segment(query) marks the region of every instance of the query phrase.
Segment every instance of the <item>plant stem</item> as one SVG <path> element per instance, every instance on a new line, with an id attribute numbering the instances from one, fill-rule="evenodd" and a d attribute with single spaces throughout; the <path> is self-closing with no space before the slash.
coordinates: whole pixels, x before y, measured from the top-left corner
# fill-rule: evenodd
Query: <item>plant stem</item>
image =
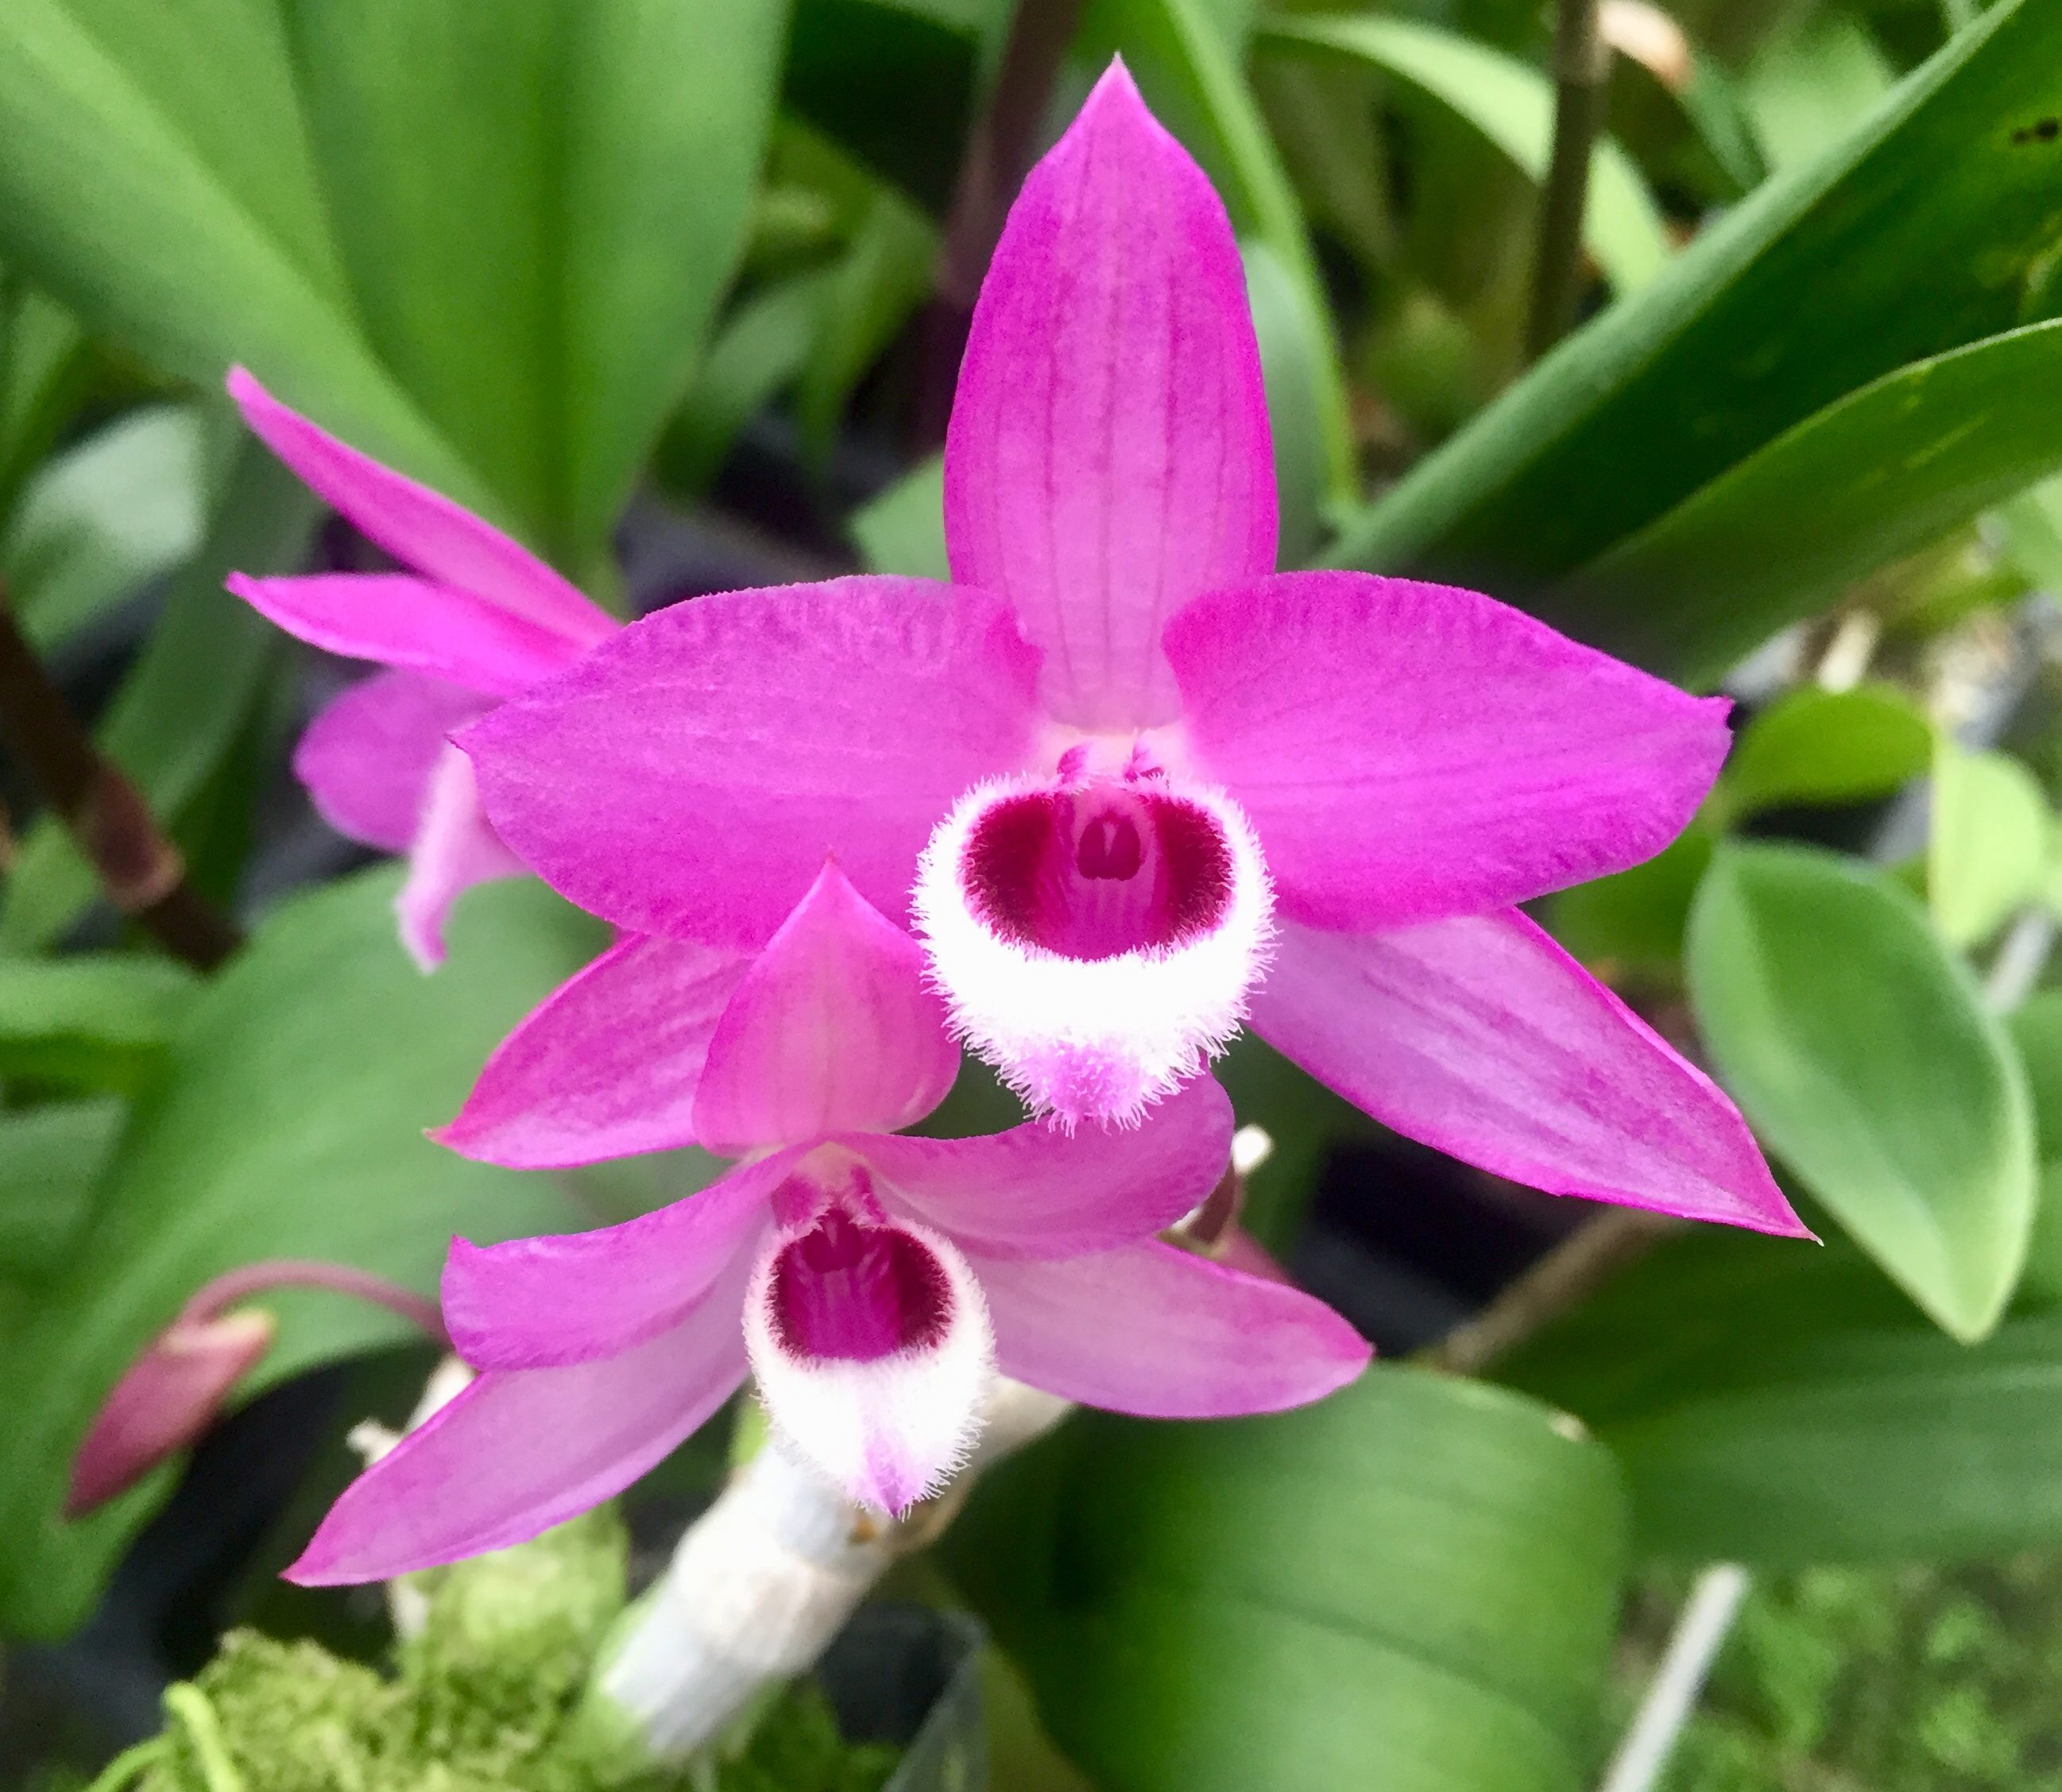
<path id="1" fill-rule="evenodd" d="M 322 1260 L 281 1259 L 261 1260 L 227 1272 L 204 1285 L 183 1307 L 175 1324 L 214 1319 L 246 1298 L 288 1287 L 339 1293 L 381 1306 L 415 1326 L 433 1343 L 447 1346 L 449 1340 L 439 1304 L 375 1273 Z"/>
<path id="2" fill-rule="evenodd" d="M 182 854 L 159 827 L 142 798 L 126 777 L 98 751 L 23 636 L 0 589 L 0 736 L 21 759 L 52 809 L 72 834 L 114 905 L 148 930 L 168 951 L 203 972 L 212 970 L 237 949 L 242 940 L 235 925 L 191 886 Z"/>
<path id="3" fill-rule="evenodd" d="M 1611 52 L 1599 30 L 1599 0 L 1558 0 L 1554 64 L 1557 100 L 1551 158 L 1541 206 L 1531 305 L 1525 342 L 1528 360 L 1538 358 L 1564 335 L 1574 320 L 1579 291 L 1583 251 L 1582 234 L 1592 151 L 1600 131 L 1606 103 Z"/>
<path id="4" fill-rule="evenodd" d="M 944 226 L 935 291 L 921 323 L 923 359 L 917 424 L 922 448 L 942 443 L 977 294 L 1010 205 L 1033 157 L 1038 131 L 1084 7 L 1084 0 L 1020 0 L 988 104 L 971 130 Z"/>
<path id="5" fill-rule="evenodd" d="M 1606 1775 L 1600 1792 L 1649 1792 L 1660 1777 L 1693 1710 L 1706 1678 L 1730 1629 L 1750 1584 L 1747 1571 L 1738 1565 L 1719 1562 L 1701 1573 L 1675 1627 L 1650 1688 Z"/>
<path id="6" fill-rule="evenodd" d="M 1636 1207 L 1616 1207 L 1583 1223 L 1509 1285 L 1482 1312 L 1422 1352 L 1418 1360 L 1458 1374 L 1477 1375 L 1553 1320 L 1579 1305 L 1606 1281 L 1642 1256 L 1680 1223 Z"/>

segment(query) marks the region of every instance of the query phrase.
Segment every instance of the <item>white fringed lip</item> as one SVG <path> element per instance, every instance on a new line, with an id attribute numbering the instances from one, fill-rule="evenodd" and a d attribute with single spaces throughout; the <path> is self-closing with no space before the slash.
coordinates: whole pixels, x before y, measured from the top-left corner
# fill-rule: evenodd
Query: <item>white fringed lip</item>
<path id="1" fill-rule="evenodd" d="M 1066 790 L 1049 777 L 1021 776 L 989 781 L 967 792 L 937 829 L 921 858 L 913 899 L 917 930 L 929 947 L 933 976 L 963 1038 L 1037 1113 L 1050 1113 L 1068 1127 L 1089 1118 L 1129 1124 L 1229 1045 L 1245 1018 L 1248 991 L 1264 971 L 1274 937 L 1272 888 L 1252 826 L 1228 795 L 1204 783 L 1153 774 L 1125 786 L 1201 813 L 1217 828 L 1227 886 L 1210 923 L 1170 942 L 1092 958 L 1075 957 L 1007 934 L 985 917 L 967 879 L 968 857 L 981 826 L 1006 804 Z"/>

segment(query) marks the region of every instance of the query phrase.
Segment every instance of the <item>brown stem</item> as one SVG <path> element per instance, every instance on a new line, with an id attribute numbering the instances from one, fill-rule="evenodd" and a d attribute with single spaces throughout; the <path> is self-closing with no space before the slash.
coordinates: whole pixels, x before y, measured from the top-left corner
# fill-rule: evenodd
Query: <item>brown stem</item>
<path id="1" fill-rule="evenodd" d="M 203 971 L 215 969 L 241 942 L 233 923 L 191 888 L 181 854 L 158 826 L 144 800 L 125 775 L 101 754 L 25 639 L 0 589 L 0 736 L 21 759 L 54 813 L 68 828 L 114 906 L 146 929 L 171 953 Z"/>
<path id="2" fill-rule="evenodd" d="M 935 292 L 921 322 L 923 361 L 917 428 L 923 448 L 942 443 L 977 294 L 1011 203 L 1033 158 L 1037 135 L 1083 9 L 1084 0 L 1020 0 L 989 103 L 971 131 L 944 227 Z"/>
<path id="3" fill-rule="evenodd" d="M 1553 1320 L 1583 1304 L 1599 1288 L 1639 1258 L 1680 1223 L 1643 1210 L 1619 1207 L 1584 1223 L 1506 1288 L 1482 1312 L 1419 1354 L 1418 1361 L 1461 1375 L 1477 1375 Z"/>
<path id="4" fill-rule="evenodd" d="M 1532 297 L 1526 343 L 1528 360 L 1540 356 L 1566 333 L 1574 319 L 1580 286 L 1583 227 L 1592 151 L 1603 125 L 1611 52 L 1599 27 L 1599 0 L 1559 0 L 1554 62 L 1557 98 L 1552 154 L 1541 207 Z"/>

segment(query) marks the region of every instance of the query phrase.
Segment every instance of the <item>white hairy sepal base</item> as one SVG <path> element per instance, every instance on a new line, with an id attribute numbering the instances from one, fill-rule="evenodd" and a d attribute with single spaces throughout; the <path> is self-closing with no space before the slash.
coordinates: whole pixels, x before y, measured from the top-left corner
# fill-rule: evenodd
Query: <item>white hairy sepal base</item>
<path id="1" fill-rule="evenodd" d="M 772 1429 L 788 1449 L 827 1477 L 853 1501 L 896 1516 L 944 1486 L 964 1464 L 979 1433 L 985 1400 L 994 1373 L 993 1333 L 984 1294 L 970 1267 L 954 1246 L 931 1230 L 899 1219 L 890 1223 L 921 1244 L 941 1266 L 949 1292 L 951 1319 L 940 1340 L 869 1361 L 804 1356 L 784 1347 L 775 1323 L 772 1280 L 780 1253 L 800 1231 L 776 1231 L 764 1246 L 745 1298 L 744 1320 L 748 1356 Z"/>
<path id="2" fill-rule="evenodd" d="M 1228 795 L 1202 784 L 1170 780 L 1164 794 L 1207 811 L 1222 829 L 1233 868 L 1230 902 L 1216 928 L 1181 944 L 1087 961 L 998 937 L 969 907 L 960 870 L 970 838 L 984 814 L 999 802 L 1053 789 L 1049 778 L 1020 777 L 987 781 L 965 795 L 934 832 L 920 860 L 913 898 L 916 928 L 929 949 L 933 978 L 963 1039 L 1036 1114 L 1052 1114 L 1069 1128 L 1089 1118 L 1135 1125 L 1151 1103 L 1174 1090 L 1227 1047 L 1245 1020 L 1249 991 L 1265 973 L 1274 938 L 1272 885 L 1252 825 Z"/>

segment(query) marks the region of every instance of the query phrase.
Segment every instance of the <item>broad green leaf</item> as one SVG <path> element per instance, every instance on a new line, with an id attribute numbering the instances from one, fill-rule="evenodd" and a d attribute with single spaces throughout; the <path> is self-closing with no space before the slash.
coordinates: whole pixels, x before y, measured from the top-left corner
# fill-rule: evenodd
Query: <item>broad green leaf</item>
<path id="1" fill-rule="evenodd" d="M 1105 1792 L 1289 1792 L 1378 1783 L 1385 1792 L 1567 1792 L 1588 1783 L 1599 1686 L 1613 1632 L 1622 1562 L 1623 1499 L 1610 1457 L 1548 1409 L 1481 1385 L 1407 1369 L 1377 1368 L 1354 1387 L 1294 1414 L 1203 1424 L 1142 1424 L 1089 1413 L 986 1484 L 948 1542 L 950 1561 L 1028 1675 L 1053 1738 Z"/>
<path id="2" fill-rule="evenodd" d="M 2007 1018 L 2006 1025 L 2019 1049 L 2025 1070 L 2037 1131 L 2039 1155 L 2044 1162 L 2062 1161 L 2062 990 L 2036 990 Z"/>
<path id="3" fill-rule="evenodd" d="M 786 10 L 780 0 L 509 0 L 484 8 L 469 0 L 330 0 L 294 10 L 292 34 L 323 191 L 369 344 L 554 555 L 577 571 L 590 570 L 656 432 L 684 388 L 742 245 L 776 82 Z"/>
<path id="4" fill-rule="evenodd" d="M 330 426 L 468 502 L 486 504 L 490 488 L 408 396 L 359 334 L 353 299 L 329 230 L 320 179 L 310 151 L 281 10 L 270 0 L 195 0 L 171 10 L 149 0 L 9 0 L 0 29 L 0 257 L 50 291 L 86 322 L 126 342 L 166 371 L 212 385 L 233 360 L 250 364 L 290 402 L 321 412 Z"/>
<path id="5" fill-rule="evenodd" d="M 148 641 L 98 726 L 98 743 L 135 782 L 161 822 L 174 829 L 201 797 L 246 728 L 283 646 L 279 632 L 222 588 L 223 576 L 232 569 L 260 574 L 296 566 L 316 520 L 318 508 L 296 480 L 253 439 L 240 442 L 201 551 L 173 585 Z M 0 951 L 30 950 L 58 938 L 90 904 L 97 890 L 93 874 L 62 828 L 46 818 L 26 835 L 0 898 Z"/>
<path id="6" fill-rule="evenodd" d="M 37 1281 L 57 1273 L 89 1216 L 96 1185 L 110 1157 L 128 1108 L 119 1097 L 102 1096 L 0 1111 L 0 1280 Z"/>
<path id="7" fill-rule="evenodd" d="M 1669 972 L 1679 964 L 1692 901 L 1715 849 L 1716 836 L 1708 823 L 1699 822 L 1691 827 L 1656 856 L 1627 870 L 1561 892 L 1553 900 L 1547 915 L 1551 931 L 1566 949 L 1591 967 Z"/>
<path id="8" fill-rule="evenodd" d="M 48 463 L 28 484 L 0 544 L 0 568 L 11 603 L 31 644 L 45 650 L 191 556 L 199 546 L 205 524 L 206 494 L 202 419 L 192 408 L 150 407 L 130 412 Z"/>
<path id="9" fill-rule="evenodd" d="M 1639 661 L 1687 679 L 1707 683 L 1782 626 L 1823 609 L 1862 575 L 1920 548 L 2062 464 L 2062 438 L 2044 395 L 2062 376 L 2062 319 L 2011 331 L 1897 370 L 1791 428 L 1562 585 L 1544 602 L 1560 624 Z"/>
<path id="10" fill-rule="evenodd" d="M 524 1011 L 599 946 L 596 929 L 535 883 L 511 881 L 472 891 L 455 914 L 451 961 L 433 978 L 423 977 L 396 944 L 391 907 L 401 873 L 389 866 L 351 878 L 283 906 L 195 1006 L 166 1075 L 145 1099 L 106 1178 L 91 1229 L 70 1255 L 65 1276 L 40 1300 L 10 1352 L 9 1424 L 0 1432 L 0 1629 L 49 1635 L 77 1621 L 118 1550 L 163 1491 L 163 1477 L 88 1521 L 67 1527 L 56 1517 L 68 1462 L 94 1407 L 134 1354 L 204 1280 L 239 1264 L 284 1256 L 350 1263 L 429 1292 L 452 1233 L 487 1240 L 579 1225 L 560 1183 L 471 1163 L 428 1143 L 421 1131 L 454 1112 L 487 1052 Z M 311 1365 L 392 1341 L 406 1329 L 385 1312 L 334 1296 L 295 1293 L 267 1300 L 281 1316 L 279 1341 L 250 1383 L 251 1391 Z"/>
<path id="11" fill-rule="evenodd" d="M 1219 18 L 1197 0 L 1091 0 L 1075 42 L 1076 55 L 1099 70 L 1111 54 L 1121 52 L 1153 110 L 1210 174 L 1241 235 L 1258 239 L 1277 257 L 1305 314 L 1306 340 L 1321 351 L 1316 368 L 1328 495 L 1341 504 L 1354 501 L 1358 489 L 1346 384 L 1334 320 L 1297 195 Z"/>
<path id="12" fill-rule="evenodd" d="M 1970 751 L 1944 737 L 1934 754 L 1928 855 L 1928 898 L 1936 925 L 1950 942 L 1967 947 L 1988 938 L 2019 907 L 2039 893 L 2046 875 L 2053 823 L 2039 783 L 2024 765 L 2002 753 Z"/>
<path id="13" fill-rule="evenodd" d="M 831 274 L 826 270 L 812 270 L 775 283 L 739 306 L 717 333 L 685 401 L 668 429 L 659 452 L 658 474 L 673 492 L 684 496 L 699 496 L 714 481 L 736 437 L 754 416 L 799 375 L 819 331 Z"/>
<path id="14" fill-rule="evenodd" d="M 1806 16 L 1761 46 L 1740 82 L 1740 94 L 1770 164 L 1785 170 L 1825 152 L 1883 98 L 1894 84 L 1896 73 L 1865 25 L 1845 12 L 1827 10 Z"/>
<path id="15" fill-rule="evenodd" d="M 942 459 L 934 456 L 917 466 L 851 516 L 848 526 L 864 563 L 870 572 L 946 580 L 950 577 L 944 536 Z"/>
<path id="16" fill-rule="evenodd" d="M 1762 1139 L 1887 1273 L 1944 1329 L 1964 1341 L 1984 1336 L 1996 1324 L 2020 1272 L 2034 1209 L 2034 1139 L 2024 1073 L 1998 1022 L 1987 1012 L 1968 966 L 1942 945 L 1916 903 L 1890 879 L 1852 859 L 1806 847 L 1731 844 L 1716 855 L 1693 906 L 1684 961 L 1692 1008 L 1719 1076 Z"/>
<path id="17" fill-rule="evenodd" d="M 0 1078 L 22 1077 L 110 1088 L 135 1089 L 164 1055 L 199 986 L 195 974 L 175 961 L 139 954 L 96 953 L 51 958 L 0 956 Z"/>
<path id="18" fill-rule="evenodd" d="M 1341 564 L 1447 578 L 1493 589 L 1559 623 L 1579 614 L 1544 589 L 1643 527 L 1801 420 L 1892 370 L 2013 327 L 2043 280 L 2057 239 L 2054 198 L 2062 146 L 2029 127 L 2062 110 L 2062 8 L 2002 0 L 1900 86 L 1830 155 L 1772 179 L 1699 237 L 1656 280 L 1573 335 L 1349 528 L 1334 556 Z M 1645 635 L 1658 593 L 1643 590 L 1616 610 L 1583 614 L 1587 637 L 1606 646 Z M 1687 617 L 1671 643 L 1669 665 L 1711 658 Z"/>
<path id="19" fill-rule="evenodd" d="M 2062 1314 L 2010 1318 L 1985 1342 L 1965 1346 L 1928 1328 L 1851 1248 L 1760 1239 L 1711 1229 L 1669 1242 L 1505 1366 L 1516 1385 L 1578 1413 L 1620 1459 L 1631 1492 L 1636 1538 L 1647 1549 L 1690 1561 L 1727 1558 L 1774 1570 L 1833 1561 L 1999 1556 L 2062 1541 Z"/>
<path id="20" fill-rule="evenodd" d="M 2049 592 L 2062 591 L 2062 478 L 2051 478 L 2040 482 L 2000 508 L 1998 516 L 2004 526 L 2008 558 L 2035 584 Z"/>
<path id="21" fill-rule="evenodd" d="M 1310 15 L 1270 21 L 1259 40 L 1270 50 L 1341 58 L 1374 66 L 1417 89 L 1465 119 L 1535 181 L 1543 179 L 1551 153 L 1555 99 L 1552 83 L 1524 62 L 1455 34 L 1398 18 Z M 1659 273 L 1671 254 L 1662 219 L 1637 169 L 1615 144 L 1606 140 L 1593 155 L 1584 240 L 1615 288 L 1624 293 L 1645 285 Z"/>
<path id="22" fill-rule="evenodd" d="M 1757 714 L 1743 730 L 1727 763 L 1719 786 L 1719 800 L 1727 817 L 1738 820 L 1763 809 L 1787 805 L 1838 805 L 1887 795 L 1929 769 L 1934 743 L 1932 726 L 1917 705 L 1895 685 L 1868 684 L 1838 693 L 1807 685 L 1785 693 Z"/>

